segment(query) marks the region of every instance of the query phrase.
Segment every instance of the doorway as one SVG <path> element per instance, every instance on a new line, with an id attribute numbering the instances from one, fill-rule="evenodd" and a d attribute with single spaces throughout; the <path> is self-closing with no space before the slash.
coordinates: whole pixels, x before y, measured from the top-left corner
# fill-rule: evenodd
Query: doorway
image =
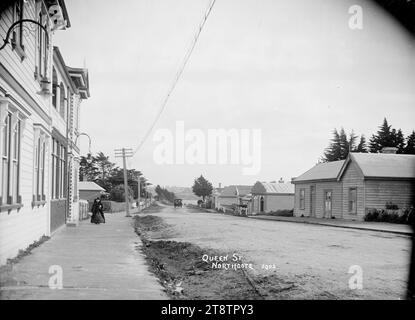
<path id="1" fill-rule="evenodd" d="M 310 217 L 315 217 L 315 186 L 310 186 Z"/>
<path id="2" fill-rule="evenodd" d="M 262 195 L 260 198 L 260 212 L 264 212 L 264 198 Z"/>
<path id="3" fill-rule="evenodd" d="M 324 193 L 324 200 L 325 198 L 324 205 L 324 218 L 326 218 L 330 219 L 332 216 L 332 190 L 326 190 Z"/>

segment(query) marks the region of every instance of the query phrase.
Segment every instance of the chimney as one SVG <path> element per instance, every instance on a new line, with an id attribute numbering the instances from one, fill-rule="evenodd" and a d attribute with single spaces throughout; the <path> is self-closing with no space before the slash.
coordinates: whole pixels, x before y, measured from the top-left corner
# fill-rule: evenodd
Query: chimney
<path id="1" fill-rule="evenodd" d="M 221 183 L 219 183 L 219 189 L 221 189 Z"/>
<path id="2" fill-rule="evenodd" d="M 283 181 L 282 176 L 278 182 L 280 183 L 284 183 L 284 179 Z"/>
<path id="3" fill-rule="evenodd" d="M 398 150 L 398 148 L 394 147 L 384 147 L 383 149 L 382 147 L 381 153 L 386 154 L 396 154 Z"/>

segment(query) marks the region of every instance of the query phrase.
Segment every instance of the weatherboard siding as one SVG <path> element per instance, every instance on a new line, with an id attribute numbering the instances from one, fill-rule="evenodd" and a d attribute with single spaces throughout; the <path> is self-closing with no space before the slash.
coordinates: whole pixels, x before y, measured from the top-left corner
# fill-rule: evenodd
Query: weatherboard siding
<path id="1" fill-rule="evenodd" d="M 29 118 L 25 120 L 25 124 L 22 131 L 20 157 L 20 191 L 23 207 L 18 210 L 16 209 L 0 212 L 0 265 L 6 264 L 7 259 L 13 258 L 22 250 L 26 249 L 29 245 L 38 240 L 44 235 L 50 235 L 49 224 L 49 186 L 50 176 L 49 172 L 50 164 L 48 155 L 45 160 L 45 192 L 47 201 L 44 205 L 32 206 L 33 194 L 34 162 L 34 124 L 40 124 L 49 129 L 49 125 L 43 120 L 49 114 L 50 100 L 37 94 L 41 87 L 35 77 L 35 67 L 36 55 L 35 48 L 37 31 L 33 33 L 24 31 L 25 58 L 23 62 L 15 49 L 14 51 L 9 43 L 0 53 L 0 63 L 19 84 L 18 86 L 4 74 L 0 75 L 0 95 L 9 94 L 11 100 L 10 105 L 18 108 L 23 107 L 29 114 L 22 110 Z M 12 13 L 12 6 L 1 13 L 0 26 L 0 38 L 5 38 L 7 31 L 13 22 Z M 30 0 L 25 3 L 24 18 L 35 19 L 35 0 Z M 22 92 L 22 88 L 28 93 L 33 101 L 28 102 L 18 93 Z M 50 154 L 50 144 L 46 153 Z M 17 100 L 17 105 L 14 104 L 13 100 Z M 34 26 L 30 24 L 29 28 Z M 38 112 L 42 112 L 41 116 Z"/>
<path id="2" fill-rule="evenodd" d="M 284 194 L 280 194 L 282 195 L 264 195 L 265 207 L 265 212 L 268 212 L 282 210 L 292 210 L 294 207 L 294 194 L 290 195 Z"/>
<path id="3" fill-rule="evenodd" d="M 0 62 L 24 88 L 36 102 L 41 109 L 48 113 L 49 109 L 49 100 L 35 93 L 40 90 L 40 83 L 35 79 L 36 43 L 37 26 L 31 24 L 27 24 L 27 28 L 34 28 L 34 32 L 23 31 L 24 37 L 23 43 L 26 57 L 22 61 L 15 49 L 14 51 L 10 43 L 1 51 Z M 0 35 L 2 39 L 6 37 L 6 33 L 13 22 L 13 7 L 11 6 L 1 13 L 0 26 Z M 25 2 L 24 17 L 26 19 L 32 19 L 36 20 L 35 13 L 35 0 L 29 0 Z M 48 62 L 51 67 L 51 55 Z M 52 37 L 51 32 L 49 37 Z"/>
<path id="4" fill-rule="evenodd" d="M 394 204 L 398 205 L 399 208 L 404 208 L 413 205 L 413 198 L 415 190 L 415 181 L 384 180 L 366 180 L 365 182 L 366 200 L 366 208 L 371 208 L 384 209 L 387 202 L 391 202 Z"/>
<path id="5" fill-rule="evenodd" d="M 338 218 L 342 218 L 342 203 L 343 199 L 342 188 L 342 183 L 335 181 L 329 181 L 325 182 L 295 183 L 295 191 L 294 214 L 296 216 L 302 216 L 309 217 L 311 212 L 310 197 L 311 197 L 310 188 L 311 186 L 315 186 L 315 218 L 325 218 L 324 207 L 324 201 L 325 191 L 332 190 L 332 217 Z M 305 205 L 304 210 L 300 209 L 300 189 L 305 188 Z"/>
<path id="6" fill-rule="evenodd" d="M 315 206 L 316 206 L 315 212 L 317 218 L 326 218 L 324 211 L 324 201 L 325 191 L 332 190 L 332 212 L 331 216 L 337 218 L 342 218 L 342 202 L 343 198 L 342 193 L 342 182 L 328 182 L 316 183 L 316 202 Z M 310 197 L 307 198 L 308 202 L 310 201 Z M 309 192 L 310 194 L 310 189 Z"/>
<path id="7" fill-rule="evenodd" d="M 342 210 L 343 218 L 350 220 L 363 220 L 365 213 L 365 189 L 364 178 L 360 170 L 352 160 L 343 174 L 341 179 L 342 183 L 342 191 L 343 197 Z M 356 206 L 357 208 L 356 213 L 349 212 L 349 192 L 350 188 L 357 188 L 357 200 Z"/>

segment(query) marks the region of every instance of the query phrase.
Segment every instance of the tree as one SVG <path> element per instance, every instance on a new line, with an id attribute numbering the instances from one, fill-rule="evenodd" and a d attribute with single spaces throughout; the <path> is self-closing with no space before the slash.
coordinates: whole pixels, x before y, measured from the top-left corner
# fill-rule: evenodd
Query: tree
<path id="1" fill-rule="evenodd" d="M 353 129 L 349 136 L 348 136 L 345 131 L 342 127 L 339 133 L 335 128 L 333 132 L 333 138 L 329 146 L 326 150 L 323 157 L 323 162 L 328 162 L 342 160 L 346 159 L 350 151 L 354 152 L 358 149 L 355 147 L 358 136 L 354 135 Z M 362 135 L 361 141 L 363 136 Z M 359 147 L 362 148 L 362 146 Z"/>
<path id="2" fill-rule="evenodd" d="M 99 179 L 103 181 L 108 177 L 115 166 L 115 164 L 109 161 L 109 157 L 104 154 L 103 152 L 99 152 L 93 159 L 97 168 L 99 171 Z"/>
<path id="3" fill-rule="evenodd" d="M 337 130 L 338 129 L 334 129 L 333 134 L 333 138 L 329 146 L 326 150 L 324 154 L 323 161 L 326 162 L 341 160 L 341 147 L 340 136 Z"/>
<path id="4" fill-rule="evenodd" d="M 125 201 L 125 191 L 123 183 L 122 185 L 118 185 L 113 187 L 112 188 L 110 191 L 110 198 L 112 201 L 123 202 Z M 128 188 L 128 192 L 129 200 L 130 202 L 133 198 L 133 190 L 129 187 Z"/>
<path id="5" fill-rule="evenodd" d="M 401 129 L 397 130 L 392 128 L 388 123 L 385 117 L 383 123 L 379 128 L 376 134 L 372 135 L 369 144 L 369 148 L 371 153 L 377 153 L 381 151 L 385 147 L 395 147 L 398 149 L 397 153 L 402 153 L 404 148 L 405 143 L 403 135 Z"/>
<path id="6" fill-rule="evenodd" d="M 192 189 L 193 193 L 199 197 L 202 197 L 204 203 L 206 196 L 210 196 L 212 194 L 213 188 L 212 184 L 201 175 L 199 178 L 195 179 Z"/>
<path id="7" fill-rule="evenodd" d="M 406 143 L 405 147 L 403 151 L 403 153 L 408 154 L 415 154 L 415 131 L 411 131 L 413 132 L 406 138 Z"/>
<path id="8" fill-rule="evenodd" d="M 82 181 L 86 180 L 93 181 L 102 187 L 109 193 L 112 189 L 119 185 L 123 185 L 124 181 L 123 169 L 115 166 L 103 152 L 99 152 L 95 157 L 90 154 L 86 157 L 81 157 L 80 166 L 80 180 Z M 141 195 L 146 194 L 147 181 L 143 176 L 141 172 L 135 169 L 128 169 L 127 172 L 128 184 L 134 191 L 134 195 L 138 196 L 138 182 L 139 176 L 141 181 Z"/>
<path id="9" fill-rule="evenodd" d="M 97 179 L 98 175 L 98 170 L 95 165 L 94 162 L 93 158 L 90 153 L 89 155 L 88 153 L 87 157 L 83 156 L 81 156 L 80 162 L 79 175 L 80 181 L 94 181 Z"/>
<path id="10" fill-rule="evenodd" d="M 400 154 L 404 152 L 405 144 L 405 139 L 401 129 L 397 130 L 397 132 L 394 128 L 392 131 L 393 141 L 394 144 L 397 149 L 397 153 Z"/>
<path id="11" fill-rule="evenodd" d="M 160 201 L 166 200 L 165 201 L 173 202 L 175 198 L 175 194 L 174 193 L 167 190 L 168 189 L 163 188 L 158 185 L 157 185 L 155 189 L 155 191 L 157 194 Z"/>
<path id="12" fill-rule="evenodd" d="M 363 153 L 367 153 L 366 140 L 365 136 L 363 135 L 360 136 L 360 141 L 358 145 L 354 151 L 356 152 Z"/>

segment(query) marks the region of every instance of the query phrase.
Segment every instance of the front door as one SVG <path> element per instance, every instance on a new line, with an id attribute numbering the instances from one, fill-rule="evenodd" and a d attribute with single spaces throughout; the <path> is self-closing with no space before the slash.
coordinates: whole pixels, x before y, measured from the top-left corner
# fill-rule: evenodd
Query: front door
<path id="1" fill-rule="evenodd" d="M 310 186 L 310 215 L 311 217 L 315 217 L 315 186 Z"/>
<path id="2" fill-rule="evenodd" d="M 332 190 L 326 190 L 324 193 L 324 218 L 328 218 L 328 219 L 332 217 Z"/>
<path id="3" fill-rule="evenodd" d="M 264 197 L 261 196 L 260 199 L 260 212 L 264 212 Z"/>

